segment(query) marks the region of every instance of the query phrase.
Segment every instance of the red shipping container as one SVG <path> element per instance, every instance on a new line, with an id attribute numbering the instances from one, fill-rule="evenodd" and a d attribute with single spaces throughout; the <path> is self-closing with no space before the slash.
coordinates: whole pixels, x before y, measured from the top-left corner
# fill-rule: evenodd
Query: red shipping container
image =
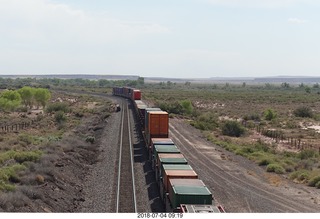
<path id="1" fill-rule="evenodd" d="M 139 90 L 133 90 L 132 95 L 132 99 L 135 100 L 141 100 L 141 91 Z"/>

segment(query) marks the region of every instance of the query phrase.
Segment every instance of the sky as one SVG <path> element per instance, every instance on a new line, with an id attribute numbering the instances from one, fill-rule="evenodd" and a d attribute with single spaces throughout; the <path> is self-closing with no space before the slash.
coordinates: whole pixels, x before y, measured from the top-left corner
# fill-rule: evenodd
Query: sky
<path id="1" fill-rule="evenodd" d="M 308 76 L 320 76 L 320 0 L 314 0 L 122 0 L 0 0 L 0 74 L 93 74 L 116 75 L 137 75 L 144 77 L 193 78 L 226 77 Z"/>

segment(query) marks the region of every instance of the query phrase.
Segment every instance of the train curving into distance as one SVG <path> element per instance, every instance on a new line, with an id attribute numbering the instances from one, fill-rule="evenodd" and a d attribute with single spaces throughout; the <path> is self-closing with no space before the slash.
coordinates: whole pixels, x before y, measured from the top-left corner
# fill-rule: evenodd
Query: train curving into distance
<path id="1" fill-rule="evenodd" d="M 114 87 L 112 91 L 113 95 L 123 97 L 130 100 L 134 107 L 141 124 L 141 128 L 145 143 L 146 149 L 149 155 L 149 159 L 152 164 L 152 168 L 155 172 L 156 180 L 160 192 L 160 196 L 167 212 L 198 213 L 222 213 L 226 210 L 220 205 L 215 204 L 215 201 L 211 192 L 190 165 L 173 140 L 169 136 L 169 116 L 167 112 L 157 108 L 148 107 L 142 100 L 142 94 L 141 90 L 128 87 Z"/>

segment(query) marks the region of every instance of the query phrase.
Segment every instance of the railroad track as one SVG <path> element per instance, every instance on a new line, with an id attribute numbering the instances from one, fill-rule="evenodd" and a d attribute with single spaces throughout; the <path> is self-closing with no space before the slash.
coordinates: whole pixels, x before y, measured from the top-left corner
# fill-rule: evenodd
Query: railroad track
<path id="1" fill-rule="evenodd" d="M 128 102 L 124 101 L 121 107 L 121 119 L 120 140 L 119 161 L 118 174 L 117 187 L 116 210 L 117 213 L 136 213 L 137 209 L 135 189 L 135 183 L 133 165 L 133 160 L 131 136 L 129 112 L 128 107 Z"/>

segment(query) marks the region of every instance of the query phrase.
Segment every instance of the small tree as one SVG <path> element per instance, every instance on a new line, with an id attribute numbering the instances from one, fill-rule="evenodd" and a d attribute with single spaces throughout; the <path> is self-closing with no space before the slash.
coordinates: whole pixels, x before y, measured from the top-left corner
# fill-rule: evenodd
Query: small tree
<path id="1" fill-rule="evenodd" d="M 51 97 L 51 95 L 48 89 L 41 88 L 37 88 L 34 93 L 35 102 L 36 101 L 38 106 L 40 105 L 44 108 L 46 105 L 48 101 Z"/>
<path id="2" fill-rule="evenodd" d="M 31 108 L 33 104 L 33 100 L 35 89 L 27 86 L 22 88 L 18 90 L 17 90 L 21 97 L 23 103 L 26 107 L 30 107 Z"/>
<path id="3" fill-rule="evenodd" d="M 12 111 L 16 109 L 21 103 L 21 99 L 20 95 L 17 91 L 13 91 L 9 90 L 10 91 L 4 91 L 0 96 L 0 108 L 7 111 Z"/>

